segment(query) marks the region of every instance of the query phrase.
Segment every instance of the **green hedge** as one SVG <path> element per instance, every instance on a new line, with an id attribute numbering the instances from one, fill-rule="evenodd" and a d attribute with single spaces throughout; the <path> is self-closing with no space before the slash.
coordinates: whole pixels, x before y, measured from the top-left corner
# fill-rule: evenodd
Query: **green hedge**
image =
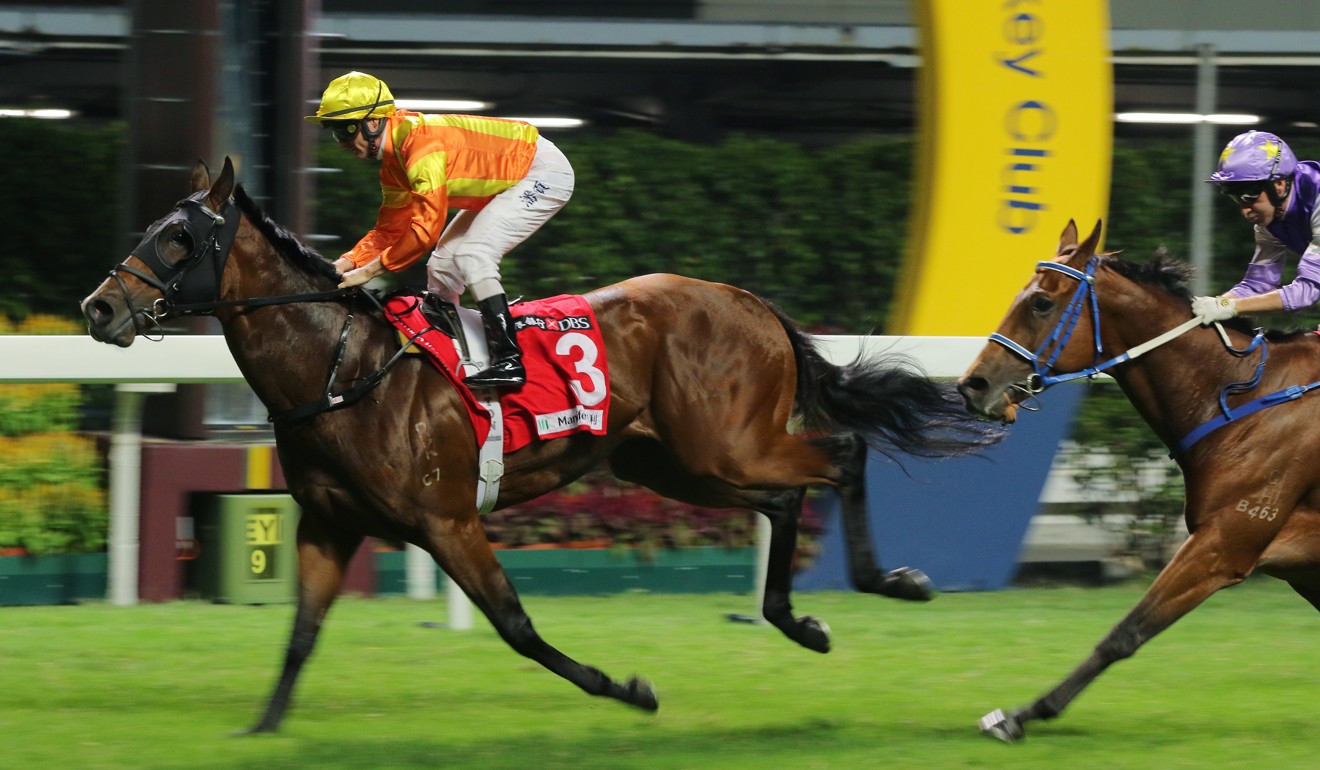
<path id="1" fill-rule="evenodd" d="M 5 266 L 5 288 L 0 294 L 0 317 L 23 318 L 32 313 L 47 313 L 69 318 L 77 318 L 79 301 L 101 282 L 112 265 L 123 260 L 132 245 L 121 231 L 121 205 L 124 201 L 122 163 L 125 134 L 122 124 L 95 126 L 47 120 L 0 119 L 0 147 L 4 148 L 5 184 L 0 185 L 0 232 L 4 233 L 0 256 Z"/>
<path id="2" fill-rule="evenodd" d="M 77 434 L 79 410 L 83 403 L 83 390 L 73 384 L 0 384 L 0 549 L 19 548 L 33 554 L 99 551 L 105 546 L 108 522 L 103 463 L 93 439 Z M 45 316 L 31 316 L 22 324 L 0 323 L 0 333 L 34 334 L 47 333 L 77 334 L 81 329 L 71 321 Z"/>
<path id="3" fill-rule="evenodd" d="M 505 283 L 513 293 L 531 296 L 581 292 L 636 275 L 665 270 L 732 283 L 777 302 L 810 328 L 846 333 L 883 332 L 907 236 L 914 143 L 909 137 L 878 137 L 833 147 L 804 147 L 780 140 L 735 136 L 715 145 L 691 144 L 638 131 L 593 136 L 562 132 L 553 137 L 573 162 L 578 179 L 573 201 L 535 236 L 512 252 L 504 262 Z M 6 173 L 23 184 L 0 186 L 0 226 L 6 234 L 7 290 L 0 299 L 0 314 L 18 318 L 37 311 L 76 317 L 78 302 L 131 245 L 119 231 L 123 125 L 87 126 L 46 121 L 0 120 L 0 142 L 8 149 Z M 1137 140 L 1120 138 L 1115 141 L 1106 245 L 1142 260 L 1163 244 L 1176 257 L 1188 259 L 1191 142 L 1177 139 Z M 325 141 L 317 143 L 315 165 L 340 171 L 319 176 L 313 205 L 316 231 L 338 238 L 319 247 L 330 257 L 343 252 L 371 227 L 380 201 L 376 166 L 355 160 Z M 1212 287 L 1223 290 L 1239 279 L 1252 250 L 1250 229 L 1226 202 L 1216 206 Z M 1292 146 L 1302 158 L 1320 157 L 1320 142 L 1297 139 Z M 399 282 L 420 286 L 426 279 L 421 264 L 401 276 Z M 1311 316 L 1293 317 L 1280 324 L 1310 322 Z"/>
<path id="4" fill-rule="evenodd" d="M 501 266 L 505 284 L 513 293 L 534 296 L 582 292 L 637 275 L 667 271 L 739 285 L 779 304 L 805 325 L 822 329 L 865 332 L 881 328 L 896 284 L 907 225 L 912 148 L 910 140 L 881 138 L 829 148 L 806 148 L 776 140 L 735 137 L 715 146 L 693 145 L 641 132 L 627 131 L 605 137 L 554 137 L 574 166 L 577 179 L 573 200 L 536 235 L 510 253 Z M 339 237 L 323 248 L 329 256 L 346 250 L 373 225 L 380 198 L 377 170 L 324 142 L 318 146 L 317 166 L 343 170 L 319 177 L 316 202 L 318 231 Z M 422 286 L 426 278 L 420 264 L 400 278 L 398 282 Z"/>

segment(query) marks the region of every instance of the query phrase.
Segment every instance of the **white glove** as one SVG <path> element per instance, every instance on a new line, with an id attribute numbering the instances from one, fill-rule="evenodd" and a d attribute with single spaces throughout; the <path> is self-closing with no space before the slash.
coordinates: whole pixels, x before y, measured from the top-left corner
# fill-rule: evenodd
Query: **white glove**
<path id="1" fill-rule="evenodd" d="M 1229 296 L 1199 296 L 1192 299 L 1192 312 L 1202 325 L 1208 325 L 1215 322 L 1229 319 L 1237 316 L 1237 299 Z"/>

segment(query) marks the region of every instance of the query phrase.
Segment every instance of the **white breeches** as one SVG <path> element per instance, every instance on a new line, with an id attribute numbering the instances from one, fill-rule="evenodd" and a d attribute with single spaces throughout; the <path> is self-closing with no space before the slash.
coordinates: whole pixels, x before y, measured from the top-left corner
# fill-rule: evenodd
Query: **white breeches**
<path id="1" fill-rule="evenodd" d="M 503 256 L 537 230 L 567 203 L 574 189 L 574 172 L 565 155 L 549 140 L 541 136 L 537 142 L 536 153 L 526 176 L 515 185 L 493 197 L 487 205 L 478 211 L 462 210 L 457 213 L 443 232 L 427 263 L 429 290 L 456 303 L 465 287 L 487 282 L 499 285 L 499 263 Z"/>

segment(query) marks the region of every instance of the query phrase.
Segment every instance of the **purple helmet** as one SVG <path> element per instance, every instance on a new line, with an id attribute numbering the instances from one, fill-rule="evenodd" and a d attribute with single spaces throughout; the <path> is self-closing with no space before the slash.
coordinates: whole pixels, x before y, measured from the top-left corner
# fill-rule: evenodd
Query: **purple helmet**
<path id="1" fill-rule="evenodd" d="M 1221 154 L 1217 169 L 1207 181 L 1214 183 L 1225 183 L 1245 181 L 1266 181 L 1278 178 L 1292 178 L 1297 166 L 1297 160 L 1292 150 L 1278 137 L 1271 133 L 1253 130 L 1239 135 L 1230 141 Z"/>

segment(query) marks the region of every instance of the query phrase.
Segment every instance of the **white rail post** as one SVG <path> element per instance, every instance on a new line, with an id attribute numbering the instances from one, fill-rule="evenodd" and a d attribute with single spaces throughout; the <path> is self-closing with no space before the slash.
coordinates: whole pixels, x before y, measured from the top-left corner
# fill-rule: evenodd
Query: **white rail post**
<path id="1" fill-rule="evenodd" d="M 428 552 L 414 544 L 407 544 L 405 552 L 406 558 L 406 572 L 407 596 L 412 599 L 423 600 L 433 599 L 436 595 L 436 564 Z"/>
<path id="2" fill-rule="evenodd" d="M 161 383 L 117 384 L 113 416 L 113 430 L 109 455 L 110 465 L 107 598 L 114 605 L 127 606 L 138 604 L 140 487 L 141 479 L 141 418 L 145 396 L 150 393 L 167 393 L 175 390 L 175 385 Z"/>
<path id="3" fill-rule="evenodd" d="M 448 608 L 448 627 L 452 630 L 459 630 L 464 631 L 473 629 L 474 620 L 473 605 L 465 593 L 460 589 L 452 578 L 446 576 L 446 593 Z"/>

